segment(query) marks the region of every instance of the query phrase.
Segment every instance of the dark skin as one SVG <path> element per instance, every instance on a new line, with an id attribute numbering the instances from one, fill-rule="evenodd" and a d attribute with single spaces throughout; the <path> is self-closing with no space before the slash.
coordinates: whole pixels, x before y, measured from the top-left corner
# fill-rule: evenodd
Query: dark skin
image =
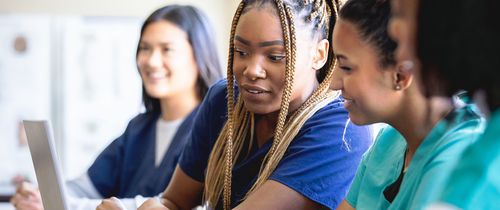
<path id="1" fill-rule="evenodd" d="M 259 147 L 271 140 L 279 113 L 284 81 L 284 73 L 285 63 L 282 57 L 284 53 L 283 36 L 279 19 L 274 8 L 268 9 L 251 9 L 241 16 L 235 35 L 243 39 L 235 39 L 235 47 L 234 72 L 237 83 L 242 88 L 241 95 L 245 101 L 246 108 L 256 114 L 256 136 Z M 254 209 L 272 210 L 299 209 L 303 210 L 322 209 L 322 206 L 281 183 L 272 180 L 268 180 L 245 200 L 233 209 L 239 210 Z M 294 82 L 294 87 L 290 104 L 290 111 L 296 110 L 312 93 L 318 84 L 315 75 L 315 70 L 323 66 L 326 61 L 329 43 L 326 39 L 310 44 L 297 46 L 300 52 L 311 52 L 309 53 L 298 53 L 296 77 L 301 78 Z M 203 190 L 203 183 L 197 181 L 188 176 L 181 168 L 177 167 L 171 180 L 163 195 L 161 203 L 155 200 L 149 200 L 141 206 L 139 210 L 191 209 L 200 203 Z M 307 33 L 299 33 L 297 38 L 312 37 Z M 104 209 L 117 209 L 114 205 Z M 265 26 L 259 23 L 266 22 Z"/>
<path id="2" fill-rule="evenodd" d="M 383 67 L 379 65 L 380 58 L 375 46 L 363 39 L 359 31 L 358 26 L 340 18 L 335 27 L 333 37 L 333 48 L 339 59 L 339 67 L 334 71 L 332 89 L 341 90 L 346 101 L 345 106 L 353 123 L 362 125 L 381 122 L 389 124 L 401 133 L 406 141 L 408 147 L 403 166 L 407 168 L 411 163 L 414 154 L 424 139 L 439 120 L 452 110 L 451 102 L 448 98 L 436 97 L 428 98 L 421 92 L 420 79 L 416 68 L 406 69 L 398 65 Z M 356 209 L 344 200 L 337 209 L 342 210 L 349 210 Z M 377 101 L 381 98 L 385 99 L 383 106 Z"/>

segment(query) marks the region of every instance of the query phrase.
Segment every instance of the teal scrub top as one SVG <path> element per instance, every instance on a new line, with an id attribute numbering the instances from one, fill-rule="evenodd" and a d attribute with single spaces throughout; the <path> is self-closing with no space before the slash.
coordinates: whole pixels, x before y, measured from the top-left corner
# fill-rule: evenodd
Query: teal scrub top
<path id="1" fill-rule="evenodd" d="M 475 143 L 464 152 L 459 164 L 453 172 L 443 192 L 441 201 L 451 204 L 462 209 L 479 209 L 483 210 L 496 209 L 500 209 L 500 110 L 497 110 L 492 116 L 484 133 L 476 143 Z"/>
<path id="2" fill-rule="evenodd" d="M 398 179 L 404 165 L 404 157 L 407 146 L 405 139 L 398 131 L 389 126 L 381 130 L 374 145 L 365 155 L 359 167 L 354 181 L 347 196 L 346 200 L 350 205 L 359 210 L 394 209 L 423 209 L 430 203 L 437 200 L 448 177 L 465 148 L 472 144 L 483 132 L 485 122 L 474 105 L 469 104 L 448 114 L 446 118 L 440 120 L 418 147 L 405 174 L 397 195 L 391 204 L 384 196 L 384 190 Z"/>

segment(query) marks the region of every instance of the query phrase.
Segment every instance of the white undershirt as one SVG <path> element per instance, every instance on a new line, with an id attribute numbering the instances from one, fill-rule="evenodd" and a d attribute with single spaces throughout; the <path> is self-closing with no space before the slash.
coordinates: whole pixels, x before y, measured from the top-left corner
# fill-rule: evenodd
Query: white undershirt
<path id="1" fill-rule="evenodd" d="M 178 128 L 182 122 L 183 122 L 184 118 L 179 119 L 170 121 L 166 121 L 161 118 L 158 119 L 156 126 L 156 140 L 155 163 L 155 167 L 158 167 L 161 163 L 165 154 L 171 143 L 173 138 L 176 133 Z"/>

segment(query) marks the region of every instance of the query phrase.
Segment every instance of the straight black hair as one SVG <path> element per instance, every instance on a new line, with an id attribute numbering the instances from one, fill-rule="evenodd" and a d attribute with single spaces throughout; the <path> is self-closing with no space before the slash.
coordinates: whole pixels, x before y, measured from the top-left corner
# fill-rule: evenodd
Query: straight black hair
<path id="1" fill-rule="evenodd" d="M 219 58 L 216 45 L 214 31 L 205 14 L 195 7 L 186 5 L 169 5 L 158 9 L 151 14 L 145 21 L 142 26 L 140 34 L 141 38 L 146 28 L 152 23 L 160 21 L 167 21 L 174 24 L 187 33 L 188 37 L 188 40 L 192 47 L 196 63 L 198 67 L 200 76 L 197 81 L 198 94 L 202 99 L 208 90 L 209 86 L 223 77 Z M 151 97 L 151 96 L 147 94 L 143 83 L 142 92 L 142 98 L 146 112 L 161 112 L 159 99 Z M 137 49 L 137 55 L 139 51 L 139 46 Z"/>

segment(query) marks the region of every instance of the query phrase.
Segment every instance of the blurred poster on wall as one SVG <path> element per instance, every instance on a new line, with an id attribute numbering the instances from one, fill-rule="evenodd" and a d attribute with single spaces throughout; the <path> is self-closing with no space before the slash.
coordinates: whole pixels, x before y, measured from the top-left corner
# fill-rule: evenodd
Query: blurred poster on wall
<path id="1" fill-rule="evenodd" d="M 141 107 L 141 83 L 135 60 L 135 56 L 139 35 L 141 20 L 135 18 L 105 17 L 66 17 L 59 20 L 62 40 L 61 51 L 62 70 L 63 110 L 64 133 L 63 131 L 65 159 L 63 162 L 67 177 L 74 177 L 83 173 L 93 161 L 101 150 L 124 131 L 129 120 L 139 112 Z"/>
<path id="2" fill-rule="evenodd" d="M 22 122 L 23 119 L 50 119 L 51 113 L 51 80 L 50 76 L 51 54 L 51 31 L 50 18 L 45 16 L 21 15 L 0 15 L 0 131 L 0 186 L 8 186 L 13 180 L 26 179 L 36 182 Z"/>
<path id="3" fill-rule="evenodd" d="M 24 178 L 36 181 L 28 148 L 25 139 L 21 119 L 49 119 L 53 125 L 59 156 L 61 160 L 65 177 L 73 178 L 84 173 L 100 152 L 124 131 L 129 120 L 141 111 L 141 82 L 135 62 L 135 54 L 139 36 L 141 20 L 137 18 L 119 17 L 98 17 L 0 14 L 0 169 L 0 196 L 2 192 L 1 185 L 9 185 L 13 179 Z"/>

